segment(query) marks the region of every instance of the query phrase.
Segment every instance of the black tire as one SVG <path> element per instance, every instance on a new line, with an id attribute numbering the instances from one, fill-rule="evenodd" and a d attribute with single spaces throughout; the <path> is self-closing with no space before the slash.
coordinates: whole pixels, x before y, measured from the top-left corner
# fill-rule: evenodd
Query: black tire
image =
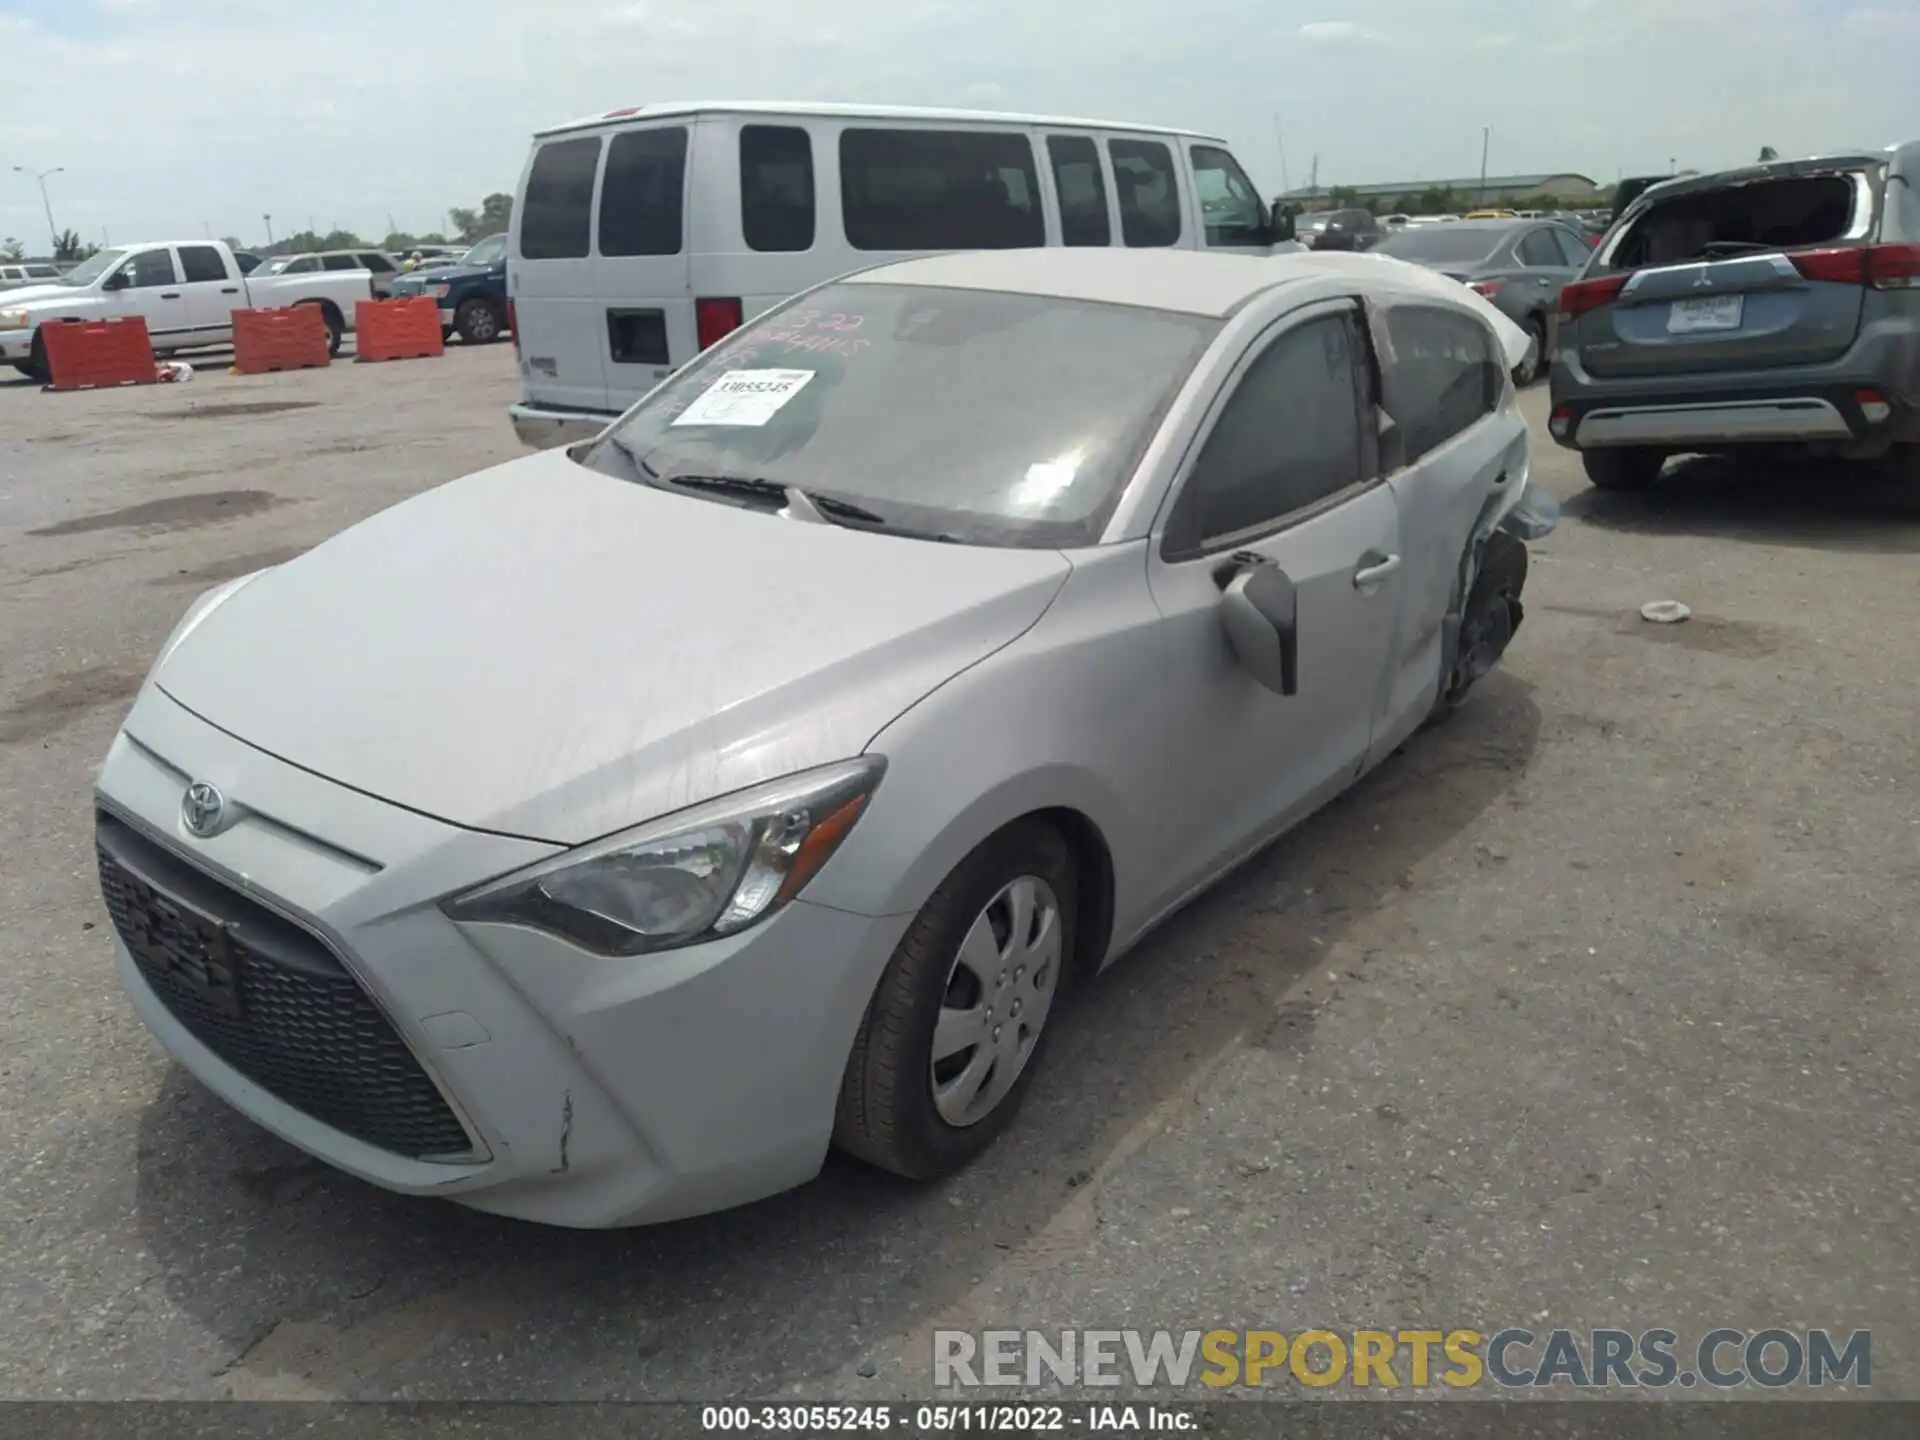
<path id="1" fill-rule="evenodd" d="M 1623 447 L 1584 452 L 1582 456 L 1583 465 L 1590 483 L 1596 488 L 1604 490 L 1634 490 L 1648 488 L 1658 479 L 1667 457 L 1664 451 L 1635 447 Z"/>
<path id="2" fill-rule="evenodd" d="M 43 385 L 50 382 L 50 371 L 46 355 L 44 339 L 37 330 L 30 346 L 29 360 L 18 368 L 31 379 Z"/>
<path id="3" fill-rule="evenodd" d="M 474 297 L 463 302 L 456 311 L 454 326 L 465 344 L 488 344 L 498 342 L 504 334 L 505 318 L 501 308 L 490 299 L 483 297 Z"/>
<path id="4" fill-rule="evenodd" d="M 304 302 L 316 303 L 328 333 L 328 352 L 330 357 L 337 357 L 342 345 L 345 328 L 343 319 L 338 311 L 329 302 Z"/>
<path id="5" fill-rule="evenodd" d="M 1516 388 L 1528 388 L 1545 378 L 1549 368 L 1547 325 L 1543 316 L 1531 316 L 1523 325 L 1533 340 L 1534 346 L 1530 363 L 1525 361 L 1512 373 Z"/>
<path id="6" fill-rule="evenodd" d="M 1041 1063 L 1049 1034 L 1059 1026 L 1062 997 L 1073 972 L 1077 887 L 1071 850 L 1056 828 L 1039 821 L 1023 821 L 1009 827 L 978 846 L 935 890 L 895 949 L 865 1013 L 844 1072 L 832 1140 L 841 1150 L 880 1168 L 921 1181 L 951 1174 L 984 1150 L 1010 1122 Z M 935 1026 L 956 970 L 954 964 L 969 930 L 1007 886 L 1028 875 L 1047 882 L 1057 902 L 1060 948 L 1049 983 L 1054 990 L 1047 1015 L 1012 1086 L 983 1116 L 956 1127 L 941 1116 L 934 1098 L 932 1052 Z"/>

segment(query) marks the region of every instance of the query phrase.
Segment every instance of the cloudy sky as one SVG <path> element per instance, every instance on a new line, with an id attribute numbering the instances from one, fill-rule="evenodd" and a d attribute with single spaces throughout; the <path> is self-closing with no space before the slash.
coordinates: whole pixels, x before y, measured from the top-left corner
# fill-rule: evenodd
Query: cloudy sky
<path id="1" fill-rule="evenodd" d="M 0 0 L 0 235 L 45 245 L 39 190 L 12 166 L 64 169 L 49 181 L 56 221 L 98 240 L 233 234 L 256 241 L 270 212 L 275 232 L 342 224 L 370 235 L 440 227 L 446 209 L 514 185 L 532 128 L 626 104 L 685 98 L 802 99 L 965 105 L 1172 123 L 1224 134 L 1266 191 L 1304 183 L 1317 153 L 1322 184 L 1470 175 L 1479 167 L 1482 125 L 1491 127 L 1494 174 L 1573 169 L 1597 177 L 1746 162 L 1766 143 L 1787 154 L 1913 138 L 1912 66 L 1920 51 L 1920 4 L 1909 0 L 1130 0 L 404 0 Z"/>

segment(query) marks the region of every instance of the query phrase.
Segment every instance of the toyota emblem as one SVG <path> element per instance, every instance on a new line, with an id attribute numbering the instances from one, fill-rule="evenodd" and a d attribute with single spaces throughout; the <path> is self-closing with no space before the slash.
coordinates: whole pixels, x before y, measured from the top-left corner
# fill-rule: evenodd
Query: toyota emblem
<path id="1" fill-rule="evenodd" d="M 194 782 L 185 791 L 181 804 L 182 823 L 190 834 L 204 839 L 219 834 L 225 816 L 226 802 L 221 792 L 214 785 L 204 782 Z"/>

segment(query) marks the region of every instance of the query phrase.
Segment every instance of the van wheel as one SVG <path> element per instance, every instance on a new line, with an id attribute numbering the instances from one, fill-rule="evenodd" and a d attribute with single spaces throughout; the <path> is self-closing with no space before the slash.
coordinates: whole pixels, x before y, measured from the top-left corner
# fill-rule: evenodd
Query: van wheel
<path id="1" fill-rule="evenodd" d="M 455 325 L 464 342 L 471 344 L 485 344 L 499 341 L 504 327 L 504 318 L 498 306 L 487 298 L 472 298 L 462 303 L 456 312 Z"/>
<path id="2" fill-rule="evenodd" d="M 932 1179 L 954 1172 L 985 1149 L 1011 1120 L 1032 1080 L 1060 993 L 1070 978 L 1077 896 L 1075 868 L 1066 841 L 1053 826 L 1028 820 L 1007 828 L 978 846 L 935 890 L 898 944 L 869 1003 L 844 1072 L 833 1132 L 834 1144 L 860 1159 L 908 1178 Z"/>
<path id="3" fill-rule="evenodd" d="M 1590 482 L 1596 488 L 1606 490 L 1630 490 L 1647 488 L 1659 477 L 1667 457 L 1664 451 L 1638 447 L 1622 447 L 1583 452 L 1583 466 Z"/>

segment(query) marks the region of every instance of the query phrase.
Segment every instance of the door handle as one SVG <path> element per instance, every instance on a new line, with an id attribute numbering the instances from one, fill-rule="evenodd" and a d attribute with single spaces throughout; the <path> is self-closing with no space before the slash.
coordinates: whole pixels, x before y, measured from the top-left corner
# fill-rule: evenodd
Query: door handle
<path id="1" fill-rule="evenodd" d="M 159 297 L 164 300 L 176 300 L 181 298 L 179 292 L 165 292 Z"/>
<path id="2" fill-rule="evenodd" d="M 1547 286 L 1552 282 L 1546 277 L 1541 277 L 1537 279 L 1536 284 L 1543 287 Z"/>
<path id="3" fill-rule="evenodd" d="M 239 293 L 238 287 L 227 286 L 222 288 L 221 293 L 231 295 Z"/>
<path id="4" fill-rule="evenodd" d="M 1369 552 L 1355 571 L 1352 578 L 1355 588 L 1361 588 L 1376 584 L 1398 569 L 1401 563 L 1401 556 L 1397 553 L 1379 557 L 1377 552 Z"/>

